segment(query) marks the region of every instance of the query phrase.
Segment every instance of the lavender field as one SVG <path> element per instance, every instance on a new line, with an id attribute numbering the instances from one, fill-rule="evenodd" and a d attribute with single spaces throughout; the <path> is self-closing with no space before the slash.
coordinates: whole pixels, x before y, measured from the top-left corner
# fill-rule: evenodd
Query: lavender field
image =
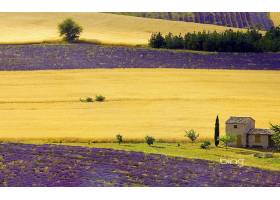
<path id="1" fill-rule="evenodd" d="M 248 167 L 239 167 L 235 165 L 227 165 L 201 160 L 186 159 L 177 157 L 169 157 L 157 154 L 148 154 L 107 149 L 79 147 L 74 147 L 58 145 L 42 145 L 20 144 L 12 144 L 4 143 L 0 145 L 0 186 L 280 186 L 280 172 L 267 171 Z"/>
<path id="2" fill-rule="evenodd" d="M 90 44 L 73 44 L 69 45 L 0 45 L 0 70 L 34 70 L 57 69 L 102 68 L 191 68 L 214 69 L 232 69 L 279 70 L 280 68 L 280 53 L 221 53 L 203 54 L 187 52 L 153 50 L 145 48 L 117 47 L 102 46 Z"/>
<path id="3" fill-rule="evenodd" d="M 131 12 L 123 13 L 123 12 L 118 14 L 120 14 L 136 16 L 141 17 L 153 18 L 170 20 L 179 21 L 192 22 L 206 24 L 213 24 L 222 26 L 242 28 L 251 28 L 259 26 L 262 30 L 269 30 L 273 25 L 273 23 L 269 16 L 269 13 L 265 12 L 135 12 Z"/>

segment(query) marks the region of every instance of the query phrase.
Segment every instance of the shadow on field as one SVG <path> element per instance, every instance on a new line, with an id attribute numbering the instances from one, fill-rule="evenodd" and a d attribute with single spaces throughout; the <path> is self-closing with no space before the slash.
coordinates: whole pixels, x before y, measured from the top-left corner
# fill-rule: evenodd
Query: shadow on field
<path id="1" fill-rule="evenodd" d="M 239 150 L 234 153 L 244 155 L 248 155 L 255 154 L 253 152 L 243 151 L 244 150 Z"/>
<path id="2" fill-rule="evenodd" d="M 122 146 L 129 147 L 134 147 L 132 145 L 126 144 L 122 144 Z"/>
<path id="3" fill-rule="evenodd" d="M 152 145 L 154 146 L 150 146 L 153 148 L 156 148 L 163 149 L 167 147 Z"/>

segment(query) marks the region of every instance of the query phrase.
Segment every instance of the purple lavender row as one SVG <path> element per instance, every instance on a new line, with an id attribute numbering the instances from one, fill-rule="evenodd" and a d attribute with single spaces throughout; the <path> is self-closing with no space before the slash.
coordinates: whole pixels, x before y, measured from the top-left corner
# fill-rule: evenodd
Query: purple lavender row
<path id="1" fill-rule="evenodd" d="M 225 14 L 226 22 L 227 26 L 232 27 L 233 26 L 231 21 L 230 14 L 228 13 Z"/>
<path id="2" fill-rule="evenodd" d="M 236 20 L 239 28 L 243 28 L 243 25 L 241 20 L 240 13 L 236 13 Z"/>
<path id="3" fill-rule="evenodd" d="M 224 27 L 226 25 L 225 14 L 226 13 L 220 12 L 221 22 Z"/>

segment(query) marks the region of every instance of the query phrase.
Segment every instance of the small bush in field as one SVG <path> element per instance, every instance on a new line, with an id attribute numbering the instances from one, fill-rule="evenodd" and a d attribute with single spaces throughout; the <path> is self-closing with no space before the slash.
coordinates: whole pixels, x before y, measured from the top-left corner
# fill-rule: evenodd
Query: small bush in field
<path id="1" fill-rule="evenodd" d="M 190 139 L 192 141 L 190 142 L 195 142 L 199 136 L 198 132 L 197 134 L 196 132 L 196 130 L 195 132 L 192 128 L 191 130 L 186 130 L 185 133 L 186 133 L 185 136 L 186 137 Z"/>
<path id="2" fill-rule="evenodd" d="M 145 142 L 150 146 L 151 144 L 152 146 L 155 141 L 155 138 L 151 136 L 147 136 L 145 138 Z"/>
<path id="3" fill-rule="evenodd" d="M 93 102 L 93 98 L 91 97 L 87 97 L 86 100 L 86 102 Z"/>
<path id="4" fill-rule="evenodd" d="M 95 101 L 97 101 L 101 102 L 105 101 L 105 97 L 101 95 L 96 95 Z"/>
<path id="5" fill-rule="evenodd" d="M 227 149 L 228 145 L 236 140 L 236 137 L 232 135 L 227 134 L 219 138 L 219 141 L 221 141 Z"/>
<path id="6" fill-rule="evenodd" d="M 80 98 L 80 101 L 83 102 L 93 102 L 94 101 L 92 97 L 87 97 L 85 98 Z"/>
<path id="7" fill-rule="evenodd" d="M 200 148 L 204 149 L 208 149 L 210 147 L 211 143 L 211 142 L 207 140 L 208 141 L 204 141 L 200 146 Z"/>
<path id="8" fill-rule="evenodd" d="M 117 142 L 120 144 L 123 142 L 123 136 L 119 134 L 117 134 L 116 137 Z"/>

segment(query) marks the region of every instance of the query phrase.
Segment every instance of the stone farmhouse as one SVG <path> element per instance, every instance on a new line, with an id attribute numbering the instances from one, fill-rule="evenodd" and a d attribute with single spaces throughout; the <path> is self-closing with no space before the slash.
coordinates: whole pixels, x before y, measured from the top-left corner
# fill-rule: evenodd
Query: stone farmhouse
<path id="1" fill-rule="evenodd" d="M 234 117 L 232 116 L 227 120 L 225 124 L 226 125 L 225 129 L 227 135 L 228 134 L 235 136 L 236 138 L 235 142 L 232 143 L 231 146 L 238 147 L 259 147 L 267 149 L 273 146 L 273 142 L 271 138 L 272 134 L 272 133 L 269 129 L 265 129 L 255 128 L 255 121 L 253 118 L 249 117 Z"/>

